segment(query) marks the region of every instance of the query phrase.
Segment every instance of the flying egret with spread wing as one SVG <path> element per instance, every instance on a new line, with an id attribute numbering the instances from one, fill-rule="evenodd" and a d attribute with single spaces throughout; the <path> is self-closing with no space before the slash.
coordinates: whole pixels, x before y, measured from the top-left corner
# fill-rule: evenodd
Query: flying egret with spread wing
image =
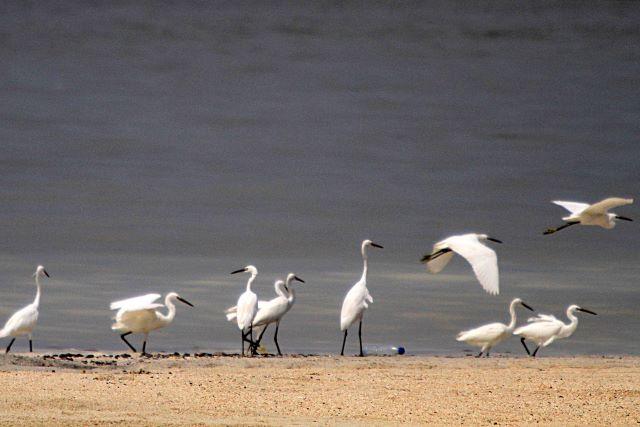
<path id="1" fill-rule="evenodd" d="M 176 309 L 174 302 L 176 300 L 193 307 L 191 303 L 181 297 L 175 292 L 169 292 L 165 298 L 164 305 L 156 302 L 162 295 L 154 293 L 113 302 L 109 305 L 111 310 L 118 310 L 114 318 L 115 321 L 111 329 L 120 333 L 120 337 L 128 346 L 133 352 L 137 351 L 129 342 L 126 338 L 129 335 L 135 333 L 144 333 L 144 338 L 142 350 L 142 354 L 146 354 L 146 345 L 148 338 L 148 334 L 152 331 L 169 325 L 175 319 Z M 156 309 L 165 308 L 169 309 L 166 315 Z"/>
<path id="2" fill-rule="evenodd" d="M 571 215 L 561 218 L 566 222 L 561 226 L 554 228 L 548 228 L 543 234 L 547 235 L 552 234 L 563 229 L 576 224 L 599 226 L 606 229 L 610 229 L 616 226 L 616 220 L 634 221 L 627 217 L 607 212 L 611 209 L 633 203 L 633 199 L 615 198 L 608 198 L 593 204 L 563 201 L 553 201 L 553 203 L 562 207 L 569 211 Z"/>
<path id="3" fill-rule="evenodd" d="M 597 313 L 576 305 L 570 305 L 566 311 L 566 316 L 570 319 L 570 323 L 566 324 L 552 315 L 541 314 L 537 316 L 528 319 L 529 324 L 519 327 L 514 331 L 514 335 L 519 335 L 521 338 L 521 342 L 529 356 L 535 357 L 540 348 L 548 346 L 557 339 L 569 337 L 574 333 L 578 325 L 578 319 L 573 312 L 579 311 L 595 315 Z M 537 344 L 536 349 L 531 354 L 524 340 L 529 339 Z"/>
<path id="4" fill-rule="evenodd" d="M 45 276 L 50 277 L 48 273 L 43 266 L 39 265 L 34 274 L 37 290 L 35 298 L 33 302 L 13 314 L 8 320 L 0 332 L 0 338 L 9 337 L 13 337 L 6 349 L 7 354 L 10 350 L 17 336 L 27 335 L 29 339 L 29 351 L 33 352 L 32 337 L 32 333 L 37 323 L 39 312 L 39 308 L 41 293 L 41 289 L 40 278 Z"/>
<path id="5" fill-rule="evenodd" d="M 452 236 L 436 243 L 435 244 L 431 253 L 424 255 L 420 262 L 426 263 L 428 270 L 432 273 L 438 273 L 446 266 L 453 256 L 454 252 L 460 255 L 467 260 L 472 267 L 478 280 L 486 292 L 495 295 L 499 294 L 499 273 L 497 261 L 497 256 L 494 250 L 482 243 L 487 240 L 499 243 L 503 243 L 500 240 L 490 237 L 485 234 L 479 234 L 471 233 L 468 234 Z"/>
<path id="6" fill-rule="evenodd" d="M 344 333 L 343 343 L 342 344 L 341 355 L 344 355 L 344 349 L 346 341 L 348 329 L 354 322 L 359 321 L 359 327 L 358 331 L 360 350 L 359 356 L 364 356 L 362 345 L 362 339 L 361 335 L 363 315 L 369 304 L 374 302 L 367 288 L 367 276 L 368 264 L 367 247 L 370 246 L 377 248 L 384 248 L 380 245 L 375 243 L 370 240 L 364 240 L 361 245 L 361 253 L 363 260 L 363 270 L 361 278 L 357 283 L 353 285 L 344 298 L 341 311 L 340 328 Z"/>

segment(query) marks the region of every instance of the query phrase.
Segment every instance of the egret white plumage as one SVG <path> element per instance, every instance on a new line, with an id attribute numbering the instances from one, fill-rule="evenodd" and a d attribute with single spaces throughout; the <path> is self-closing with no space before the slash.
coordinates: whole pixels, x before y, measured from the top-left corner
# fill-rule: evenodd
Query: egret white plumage
<path id="1" fill-rule="evenodd" d="M 514 329 L 516 324 L 516 305 L 520 304 L 529 310 L 534 311 L 530 306 L 525 303 L 519 298 L 515 298 L 510 302 L 509 310 L 511 318 L 509 325 L 499 322 L 487 324 L 473 329 L 461 332 L 457 336 L 456 340 L 476 346 L 481 347 L 481 350 L 477 357 L 481 357 L 484 352 L 487 358 L 492 347 L 509 337 Z"/>
<path id="2" fill-rule="evenodd" d="M 471 233 L 469 234 L 452 236 L 434 244 L 432 251 L 422 257 L 421 262 L 426 263 L 428 270 L 432 273 L 438 273 L 446 266 L 453 256 L 453 252 L 457 253 L 467 260 L 472 267 L 477 278 L 484 290 L 490 294 L 497 295 L 499 292 L 499 273 L 497 261 L 497 256 L 494 250 L 483 244 L 482 241 L 490 241 L 502 243 L 500 240 L 490 237 L 485 234 L 479 234 Z"/>
<path id="3" fill-rule="evenodd" d="M 611 209 L 633 203 L 633 199 L 615 198 L 608 198 L 593 204 L 576 202 L 560 201 L 551 202 L 562 207 L 569 211 L 570 215 L 562 218 L 566 223 L 561 226 L 554 228 L 548 228 L 543 234 L 547 235 L 552 234 L 563 229 L 576 224 L 599 226 L 606 229 L 610 229 L 616 226 L 616 220 L 634 221 L 627 217 L 607 212 Z"/>
<path id="4" fill-rule="evenodd" d="M 370 246 L 377 248 L 384 248 L 380 245 L 375 243 L 370 240 L 364 240 L 361 245 L 361 253 L 363 260 L 363 270 L 361 278 L 358 282 L 353 285 L 346 295 L 343 301 L 341 312 L 340 329 L 344 331 L 344 335 L 341 352 L 343 356 L 348 330 L 351 325 L 359 320 L 359 327 L 358 331 L 360 350 L 359 356 L 364 356 L 362 345 L 362 339 L 361 335 L 363 314 L 373 300 L 367 288 L 367 276 L 368 264 L 367 247 Z"/>
<path id="5" fill-rule="evenodd" d="M 7 354 L 10 350 L 17 336 L 27 335 L 29 339 L 29 351 L 33 352 L 32 337 L 32 333 L 37 323 L 39 312 L 39 308 L 41 293 L 41 289 L 40 278 L 44 276 L 50 277 L 48 273 L 42 265 L 38 265 L 34 274 L 37 290 L 34 301 L 16 312 L 9 318 L 0 332 L 0 338 L 9 337 L 13 337 L 6 349 Z"/>
<path id="6" fill-rule="evenodd" d="M 233 271 L 231 274 L 246 272 L 251 273 L 247 283 L 245 292 L 240 295 L 236 305 L 236 319 L 239 330 L 240 328 L 242 339 L 242 351 L 241 355 L 244 356 L 244 343 L 248 341 L 252 356 L 255 352 L 253 345 L 253 330 L 252 323 L 258 309 L 258 299 L 256 294 L 251 289 L 251 285 L 255 279 L 258 273 L 257 268 L 251 265 L 249 265 L 243 268 Z"/>
<path id="7" fill-rule="evenodd" d="M 111 310 L 118 310 L 114 318 L 115 322 L 110 329 L 121 333 L 120 337 L 128 346 L 133 352 L 137 351 L 125 337 L 134 333 L 144 333 L 144 338 L 142 350 L 142 354 L 146 354 L 146 345 L 149 333 L 154 330 L 167 326 L 174 320 L 176 312 L 176 308 L 173 302 L 177 300 L 193 308 L 193 304 L 181 297 L 175 292 L 169 292 L 165 298 L 164 304 L 154 302 L 162 296 L 159 294 L 154 293 L 113 302 L 109 305 Z M 156 309 L 167 307 L 168 311 L 166 315 Z"/>
<path id="8" fill-rule="evenodd" d="M 570 323 L 566 324 L 552 315 L 541 314 L 537 316 L 528 319 L 529 324 L 519 327 L 514 331 L 514 335 L 521 335 L 521 342 L 529 356 L 535 357 L 540 348 L 548 346 L 557 339 L 569 337 L 574 333 L 578 325 L 578 319 L 573 312 L 579 311 L 595 315 L 597 313 L 576 305 L 570 305 L 566 311 L 566 316 L 570 319 Z M 538 344 L 533 353 L 530 352 L 525 342 L 526 338 Z"/>
<path id="9" fill-rule="evenodd" d="M 291 308 L 295 302 L 295 291 L 292 285 L 293 280 L 306 283 L 292 272 L 287 276 L 286 281 L 276 280 L 274 286 L 277 297 L 270 300 L 258 300 L 258 310 L 253 321 L 253 327 L 258 329 L 259 334 L 258 339 L 254 341 L 253 348 L 254 353 L 260 345 L 261 340 L 268 326 L 273 323 L 277 324 L 274 336 L 274 342 L 278 351 L 278 355 L 282 355 L 279 345 L 278 340 L 279 323 L 284 316 Z M 237 306 L 227 308 L 227 320 L 231 321 L 236 319 L 236 314 Z"/>

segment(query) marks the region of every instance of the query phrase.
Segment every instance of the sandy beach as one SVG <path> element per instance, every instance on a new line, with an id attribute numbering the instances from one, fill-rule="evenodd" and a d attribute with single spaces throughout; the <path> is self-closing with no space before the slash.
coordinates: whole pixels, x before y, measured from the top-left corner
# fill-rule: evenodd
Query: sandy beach
<path id="1" fill-rule="evenodd" d="M 549 424 L 636 424 L 640 422 L 640 357 L 575 357 L 528 359 L 498 357 L 487 359 L 414 356 L 396 357 L 366 357 L 301 356 L 244 358 L 222 355 L 157 355 L 153 357 L 69 353 L 31 356 L 23 354 L 4 356 L 0 378 L 0 385 L 3 389 L 0 424 L 84 425 L 143 424 L 307 425 L 313 423 L 339 425 L 430 424 L 489 424 L 512 425 L 538 423 Z"/>

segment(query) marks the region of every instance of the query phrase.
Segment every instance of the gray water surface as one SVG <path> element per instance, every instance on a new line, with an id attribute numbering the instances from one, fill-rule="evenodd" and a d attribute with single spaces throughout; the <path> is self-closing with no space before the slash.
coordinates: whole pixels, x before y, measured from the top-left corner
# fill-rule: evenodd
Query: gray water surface
<path id="1" fill-rule="evenodd" d="M 599 313 L 597 317 L 582 315 L 576 335 L 545 350 L 546 354 L 638 353 L 637 332 L 640 328 L 638 224 L 624 222 L 612 230 L 576 226 L 552 236 L 541 235 L 546 227 L 559 225 L 564 212 L 549 200 L 595 201 L 608 196 L 637 197 L 640 180 L 640 3 L 493 2 L 481 5 L 458 2 L 344 4 L 340 3 L 184 2 L 176 5 L 123 1 L 115 3 L 55 2 L 46 5 L 4 1 L 0 6 L 0 199 L 0 320 L 33 299 L 35 288 L 30 277 L 37 264 L 44 264 L 53 277 L 44 284 L 40 322 L 34 338 L 36 348 L 125 349 L 110 327 L 109 301 L 143 293 L 177 291 L 197 307 L 179 306 L 175 324 L 152 335 L 149 350 L 234 349 L 240 346 L 237 328 L 226 322 L 222 311 L 242 293 L 246 278 L 227 274 L 251 262 L 261 271 L 253 289 L 263 298 L 272 298 L 274 280 L 293 270 L 308 282 L 298 289 L 298 302 L 279 328 L 283 351 L 332 352 L 340 350 L 339 311 L 343 296 L 361 274 L 360 241 L 370 237 L 386 247 L 371 253 L 369 287 L 375 301 L 365 318 L 365 342 L 405 345 L 410 352 L 461 354 L 468 347 L 453 340 L 458 331 L 484 322 L 507 320 L 507 303 L 517 295 L 542 312 L 561 315 L 568 304 L 578 303 Z M 437 239 L 464 232 L 485 232 L 506 242 L 496 246 L 501 268 L 501 296 L 485 295 L 464 260 L 455 259 L 441 275 L 428 275 L 418 260 Z M 637 204 L 619 209 L 620 214 L 639 219 Z M 500 350 L 521 353 L 515 339 Z M 355 329 L 350 337 L 350 351 L 356 350 Z"/>

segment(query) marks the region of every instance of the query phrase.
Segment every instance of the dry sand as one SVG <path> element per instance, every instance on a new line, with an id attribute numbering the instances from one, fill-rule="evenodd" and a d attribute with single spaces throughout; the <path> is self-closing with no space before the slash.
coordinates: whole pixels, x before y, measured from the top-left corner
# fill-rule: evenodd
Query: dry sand
<path id="1" fill-rule="evenodd" d="M 242 359 L 230 356 L 164 356 L 157 358 L 64 355 L 50 356 L 4 355 L 0 376 L 1 397 L 0 423 L 53 425 L 156 424 L 307 425 L 312 423 L 345 425 L 424 424 L 529 424 L 538 422 L 546 424 L 640 424 L 640 357 L 500 358 L 483 359 L 410 356 L 392 357 L 343 358 L 327 356 Z"/>

